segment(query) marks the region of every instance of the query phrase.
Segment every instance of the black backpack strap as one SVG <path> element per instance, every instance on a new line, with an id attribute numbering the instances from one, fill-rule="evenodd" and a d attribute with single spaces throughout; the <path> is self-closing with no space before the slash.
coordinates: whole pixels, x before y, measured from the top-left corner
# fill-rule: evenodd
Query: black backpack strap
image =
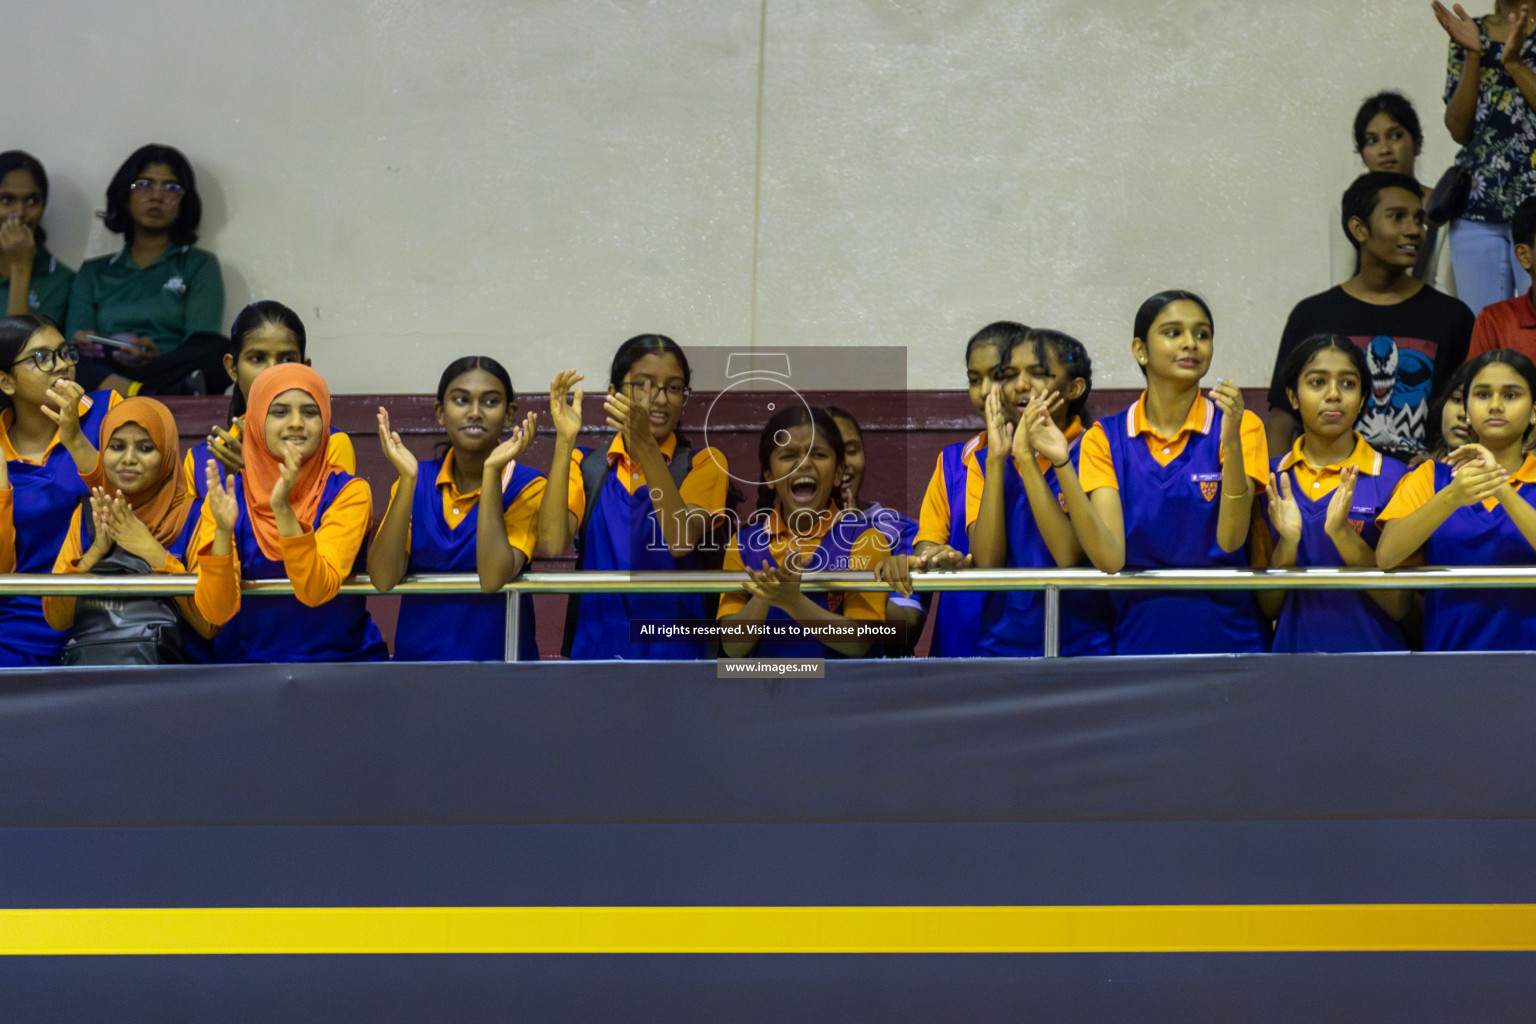
<path id="1" fill-rule="evenodd" d="M 674 483 L 680 490 L 691 469 L 693 451 L 686 441 L 679 439 L 669 465 L 670 474 Z"/>
<path id="2" fill-rule="evenodd" d="M 605 455 L 595 449 L 584 452 L 580 467 L 584 498 L 584 510 L 574 537 L 576 560 L 575 569 L 579 571 L 585 567 L 585 538 L 598 496 L 612 468 Z M 580 594 L 569 594 L 567 598 L 566 614 L 562 646 L 562 656 L 570 658 L 579 617 Z"/>

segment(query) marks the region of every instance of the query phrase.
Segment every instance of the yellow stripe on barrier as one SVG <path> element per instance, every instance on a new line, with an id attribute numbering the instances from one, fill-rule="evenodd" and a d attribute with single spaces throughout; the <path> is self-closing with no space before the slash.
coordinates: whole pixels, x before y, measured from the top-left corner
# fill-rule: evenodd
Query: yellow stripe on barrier
<path id="1" fill-rule="evenodd" d="M 541 907 L 0 909 L 0 955 L 449 954 L 658 953 L 678 954 L 827 953 L 1105 953 L 1536 950 L 1536 905 L 1490 904 L 986 907 Z"/>

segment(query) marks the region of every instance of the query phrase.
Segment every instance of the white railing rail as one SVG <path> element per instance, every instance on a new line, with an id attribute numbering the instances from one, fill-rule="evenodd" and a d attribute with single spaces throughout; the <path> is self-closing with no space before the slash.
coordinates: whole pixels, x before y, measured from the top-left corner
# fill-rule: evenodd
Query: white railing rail
<path id="1" fill-rule="evenodd" d="M 1536 565 L 1495 567 L 1419 567 L 1390 571 L 1360 568 L 1227 569 L 1158 569 L 1106 574 L 1093 569 L 971 569 L 913 575 L 912 584 L 915 591 L 1044 590 L 1044 655 L 1058 656 L 1059 596 L 1062 590 L 1158 591 L 1199 590 L 1389 590 L 1519 588 L 1536 586 Z M 582 572 L 529 572 L 504 588 L 507 605 L 506 658 L 513 661 L 519 640 L 519 603 L 523 595 L 603 593 L 725 593 L 740 589 L 746 574 L 721 572 Z M 0 596 L 173 596 L 193 594 L 195 575 L 97 576 L 86 574 L 0 574 Z M 482 594 L 478 577 L 470 573 L 407 576 L 390 594 Z M 805 574 L 801 586 L 807 591 L 889 591 L 889 585 L 873 580 L 869 572 L 830 571 Z M 242 596 L 292 595 L 292 584 L 286 579 L 242 581 Z M 379 593 L 365 578 L 353 577 L 340 587 L 344 595 L 375 595 Z"/>

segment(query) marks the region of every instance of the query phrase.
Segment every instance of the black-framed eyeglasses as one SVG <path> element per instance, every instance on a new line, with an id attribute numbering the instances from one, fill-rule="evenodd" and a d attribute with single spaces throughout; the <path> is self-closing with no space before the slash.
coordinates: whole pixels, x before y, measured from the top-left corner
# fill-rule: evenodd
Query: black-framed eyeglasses
<path id="1" fill-rule="evenodd" d="M 78 347 L 70 341 L 57 348 L 49 349 L 38 349 L 26 354 L 12 364 L 12 368 L 28 363 L 33 364 L 40 372 L 51 372 L 57 365 L 59 358 L 69 365 L 78 364 L 82 355 Z"/>
<path id="2" fill-rule="evenodd" d="M 670 383 L 664 386 L 655 384 L 648 380 L 642 379 L 631 381 L 623 381 L 620 386 L 628 388 L 633 396 L 647 395 L 659 390 L 670 404 L 684 404 L 691 393 L 691 388 L 677 383 Z"/>
<path id="3" fill-rule="evenodd" d="M 180 183 L 140 178 L 130 184 L 130 190 L 148 193 L 157 191 L 163 193 L 169 198 L 179 198 L 185 193 L 185 188 Z"/>

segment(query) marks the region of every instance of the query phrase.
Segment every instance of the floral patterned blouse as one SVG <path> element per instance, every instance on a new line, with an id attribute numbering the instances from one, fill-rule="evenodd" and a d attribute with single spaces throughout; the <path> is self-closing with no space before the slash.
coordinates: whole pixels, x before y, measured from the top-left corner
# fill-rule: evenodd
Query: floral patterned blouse
<path id="1" fill-rule="evenodd" d="M 1459 152 L 1454 163 L 1471 171 L 1471 188 L 1463 217 L 1468 220 L 1495 223 L 1509 223 L 1520 202 L 1536 193 L 1536 174 L 1533 170 L 1533 155 L 1536 151 L 1536 119 L 1509 72 L 1502 66 L 1503 44 L 1489 40 L 1483 20 L 1479 21 L 1479 32 L 1483 47 L 1479 88 L 1472 138 Z M 1452 40 L 1449 50 L 1445 100 L 1448 104 L 1462 73 L 1466 51 Z M 1527 38 L 1522 49 L 1522 60 L 1536 68 L 1536 35 Z"/>

